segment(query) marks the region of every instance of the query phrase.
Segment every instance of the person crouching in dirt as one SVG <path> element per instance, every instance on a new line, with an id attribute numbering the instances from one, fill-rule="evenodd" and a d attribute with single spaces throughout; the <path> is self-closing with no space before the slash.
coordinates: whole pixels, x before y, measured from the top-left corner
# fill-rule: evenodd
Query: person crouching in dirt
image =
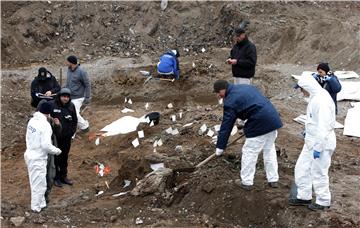
<path id="1" fill-rule="evenodd" d="M 72 181 L 67 177 L 68 171 L 68 157 L 71 146 L 72 137 L 75 133 L 77 128 L 77 116 L 75 107 L 71 100 L 70 96 L 71 92 L 69 88 L 62 88 L 54 100 L 49 102 L 52 106 L 52 110 L 51 115 L 54 119 L 59 119 L 62 127 L 61 133 L 56 135 L 57 142 L 59 147 L 63 152 L 59 155 L 55 156 L 55 163 L 56 173 L 54 185 L 58 187 L 62 187 L 64 183 L 68 185 L 73 185 Z"/>
<path id="2" fill-rule="evenodd" d="M 224 80 L 217 80 L 214 84 L 214 92 L 220 97 L 224 99 L 224 111 L 223 118 L 219 133 L 215 152 L 217 156 L 221 156 L 227 145 L 228 140 L 234 124 L 238 118 L 246 121 L 243 128 L 246 139 L 244 146 L 242 147 L 241 170 L 241 181 L 236 179 L 235 183 L 245 190 L 251 190 L 253 186 L 253 181 L 255 173 L 257 160 L 259 154 L 263 149 L 263 157 L 267 180 L 270 187 L 277 188 L 279 179 L 278 170 L 277 156 L 275 148 L 275 141 L 277 137 L 277 129 L 282 128 L 282 122 L 277 111 L 270 101 L 259 92 L 257 88 L 251 85 L 242 84 L 238 85 L 231 84 Z"/>
<path id="3" fill-rule="evenodd" d="M 240 28 L 236 28 L 234 32 L 234 39 L 236 43 L 231 50 L 229 58 L 225 61 L 232 66 L 232 71 L 234 82 L 234 84 L 251 84 L 251 78 L 254 77 L 255 72 L 255 68 L 257 60 L 257 54 L 256 47 L 248 38 L 244 29 Z"/>
<path id="4" fill-rule="evenodd" d="M 178 58 L 180 57 L 180 54 L 178 50 L 169 50 L 161 56 L 159 61 L 157 65 L 157 72 L 160 77 L 167 78 L 174 78 L 179 81 L 180 75 L 179 62 Z"/>
<path id="5" fill-rule="evenodd" d="M 328 172 L 331 162 L 331 157 L 336 147 L 336 136 L 334 131 L 335 123 L 335 105 L 329 93 L 320 86 L 312 76 L 302 76 L 298 81 L 297 85 L 305 96 L 309 98 L 307 109 L 307 119 L 305 125 L 305 142 L 295 167 L 295 182 L 297 189 L 297 193 L 296 198 L 289 199 L 289 204 L 296 206 L 303 205 L 312 210 L 323 210 L 330 207 L 331 197 L 329 186 L 329 179 Z M 312 189 L 314 189 L 316 200 L 312 203 Z"/>
<path id="6" fill-rule="evenodd" d="M 58 82 L 54 76 L 47 69 L 43 67 L 40 67 L 38 71 L 38 75 L 34 78 L 31 84 L 31 106 L 35 107 L 36 109 L 39 103 L 42 99 L 48 100 L 52 100 L 54 95 L 58 92 L 61 88 Z"/>
<path id="7" fill-rule="evenodd" d="M 77 57 L 72 55 L 67 58 L 68 69 L 67 74 L 67 79 L 65 87 L 70 89 L 71 93 L 72 102 L 75 106 L 77 116 L 78 120 L 78 126 L 83 134 L 89 131 L 89 122 L 82 117 L 80 113 L 81 107 L 89 104 L 91 97 L 91 86 L 89 78 L 87 73 L 78 63 Z"/>
<path id="8" fill-rule="evenodd" d="M 47 164 L 47 160 L 48 154 L 53 154 L 57 155 L 61 153 L 61 150 L 53 145 L 52 146 L 51 140 L 52 130 L 50 125 L 47 119 L 51 112 L 51 105 L 47 102 L 43 102 L 40 106 L 38 111 L 34 113 L 27 126 L 26 137 L 26 150 L 24 154 L 24 158 L 28 169 L 30 186 L 31 192 L 31 208 L 33 212 L 39 212 L 46 207 L 45 193 L 47 189 L 47 183 L 46 179 L 47 169 L 46 171 Z"/>
<path id="9" fill-rule="evenodd" d="M 333 73 L 330 69 L 329 65 L 326 63 L 320 63 L 317 67 L 317 71 L 318 73 L 313 74 L 313 76 L 321 86 L 323 88 L 328 91 L 335 104 L 335 111 L 336 115 L 338 113 L 337 102 L 337 95 L 341 90 L 341 85 L 338 79 Z"/>

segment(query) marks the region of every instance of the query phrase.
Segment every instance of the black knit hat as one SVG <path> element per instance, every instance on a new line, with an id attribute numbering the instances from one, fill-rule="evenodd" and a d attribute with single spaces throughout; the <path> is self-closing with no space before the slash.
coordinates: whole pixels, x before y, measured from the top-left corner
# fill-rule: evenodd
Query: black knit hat
<path id="1" fill-rule="evenodd" d="M 64 87 L 64 88 L 61 89 L 59 93 L 59 96 L 63 96 L 66 95 L 70 96 L 71 94 L 71 92 L 69 88 Z"/>
<path id="2" fill-rule="evenodd" d="M 40 68 L 39 68 L 38 72 L 38 76 L 42 77 L 46 77 L 47 73 L 48 72 L 46 68 L 42 67 Z"/>
<path id="3" fill-rule="evenodd" d="M 47 102 L 43 102 L 40 106 L 39 108 L 39 112 L 43 113 L 44 114 L 50 114 L 52 112 L 52 108 L 51 104 Z"/>
<path id="4" fill-rule="evenodd" d="M 234 35 L 237 36 L 241 35 L 241 34 L 245 33 L 245 29 L 241 28 L 236 28 L 234 31 Z"/>
<path id="5" fill-rule="evenodd" d="M 72 55 L 68 57 L 67 60 L 69 62 L 73 64 L 77 64 L 78 63 L 77 58 L 76 56 Z"/>
<path id="6" fill-rule="evenodd" d="M 228 85 L 228 82 L 225 80 L 218 80 L 214 83 L 213 88 L 214 88 L 213 92 L 215 93 L 218 93 L 220 90 L 227 89 Z"/>
<path id="7" fill-rule="evenodd" d="M 326 75 L 330 70 L 330 68 L 328 64 L 329 63 L 321 63 L 317 66 L 317 70 L 322 69 L 324 72 L 325 70 Z"/>

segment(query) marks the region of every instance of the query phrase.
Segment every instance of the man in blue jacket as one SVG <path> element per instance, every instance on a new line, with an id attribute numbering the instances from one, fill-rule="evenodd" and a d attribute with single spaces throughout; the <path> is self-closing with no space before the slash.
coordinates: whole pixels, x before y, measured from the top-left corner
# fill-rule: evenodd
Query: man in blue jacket
<path id="1" fill-rule="evenodd" d="M 330 69 L 329 65 L 326 63 L 320 63 L 317 68 L 318 74 L 313 75 L 314 77 L 320 85 L 320 86 L 326 90 L 327 90 L 334 102 L 335 106 L 335 113 L 337 114 L 338 111 L 337 106 L 337 95 L 341 90 L 341 85 L 338 79 L 333 73 Z"/>
<path id="2" fill-rule="evenodd" d="M 169 50 L 161 56 L 158 64 L 157 65 L 157 71 L 159 75 L 167 77 L 167 76 L 171 76 L 175 77 L 176 80 L 178 80 L 180 76 L 179 64 L 178 57 L 180 57 L 180 54 L 178 50 Z"/>
<path id="3" fill-rule="evenodd" d="M 277 130 L 283 126 L 278 112 L 269 100 L 260 93 L 256 87 L 244 84 L 236 85 L 231 84 L 224 80 L 217 80 L 214 84 L 214 91 L 220 97 L 224 99 L 224 106 L 223 119 L 219 133 L 216 148 L 216 155 L 220 156 L 226 148 L 229 137 L 236 119 L 246 120 L 243 128 L 246 139 L 245 143 L 242 149 L 241 170 L 241 181 L 240 186 L 247 191 L 252 189 L 258 155 L 263 149 L 263 158 L 267 179 L 269 186 L 274 188 L 278 187 L 278 168 L 277 157 L 275 147 L 275 142 L 277 135 Z"/>

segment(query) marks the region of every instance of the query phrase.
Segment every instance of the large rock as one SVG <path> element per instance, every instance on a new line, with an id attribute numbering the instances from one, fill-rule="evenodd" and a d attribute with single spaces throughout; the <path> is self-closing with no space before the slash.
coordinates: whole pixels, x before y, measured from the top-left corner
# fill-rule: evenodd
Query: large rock
<path id="1" fill-rule="evenodd" d="M 19 216 L 18 217 L 14 217 L 10 218 L 10 220 L 16 227 L 20 226 L 24 223 L 25 219 L 25 217 Z"/>
<path id="2" fill-rule="evenodd" d="M 166 187 L 170 176 L 171 179 L 173 172 L 173 170 L 168 168 L 160 168 L 146 175 L 143 179 L 138 182 L 136 186 L 130 193 L 131 195 L 138 196 L 144 195 L 151 194 L 156 192 L 161 193 L 165 192 Z"/>

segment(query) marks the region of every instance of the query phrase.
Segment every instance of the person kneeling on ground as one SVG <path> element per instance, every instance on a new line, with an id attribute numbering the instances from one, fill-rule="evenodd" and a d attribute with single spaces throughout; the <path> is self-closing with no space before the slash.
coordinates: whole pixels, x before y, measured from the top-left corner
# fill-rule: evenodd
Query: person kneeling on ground
<path id="1" fill-rule="evenodd" d="M 45 193 L 47 189 L 47 183 L 46 179 L 47 169 L 46 171 L 47 164 L 48 154 L 53 154 L 57 155 L 61 153 L 61 150 L 53 145 L 52 146 L 51 140 L 52 130 L 47 118 L 51 112 L 51 106 L 48 102 L 44 102 L 44 103 L 40 105 L 39 110 L 33 114 L 33 116 L 28 123 L 27 127 L 26 136 L 26 150 L 24 154 L 24 158 L 28 169 L 30 186 L 31 192 L 31 209 L 35 212 L 39 212 L 46 207 Z"/>
<path id="2" fill-rule="evenodd" d="M 168 77 L 172 77 L 176 79 L 177 80 L 179 80 L 180 76 L 179 62 L 178 57 L 180 57 L 180 54 L 178 50 L 169 50 L 161 56 L 158 64 L 157 65 L 157 71 L 160 76 L 163 77 L 167 78 Z"/>
<path id="3" fill-rule="evenodd" d="M 56 171 L 55 182 L 55 186 L 60 187 L 64 184 L 73 185 L 72 181 L 67 177 L 68 171 L 68 157 L 71 146 L 72 136 L 75 134 L 77 126 L 77 116 L 75 107 L 71 100 L 70 96 L 71 92 L 69 88 L 62 88 L 55 99 L 49 103 L 52 105 L 52 111 L 51 116 L 60 120 L 61 125 L 62 129 L 61 133 L 56 135 L 57 143 L 62 151 L 61 155 L 55 156 L 55 165 Z"/>
<path id="4" fill-rule="evenodd" d="M 257 88 L 251 85 L 242 84 L 236 85 L 231 84 L 224 80 L 219 80 L 214 83 L 214 92 L 220 97 L 224 99 L 224 109 L 223 120 L 220 129 L 216 146 L 216 155 L 220 156 L 226 148 L 228 140 L 236 119 L 247 120 L 244 125 L 244 132 L 246 139 L 245 143 L 242 149 L 241 168 L 241 183 L 238 183 L 243 189 L 248 190 L 252 189 L 258 155 L 263 149 L 263 159 L 268 183 L 270 187 L 277 188 L 279 179 L 278 170 L 277 156 L 275 148 L 275 141 L 277 137 L 277 129 L 282 128 L 282 123 L 277 111 L 270 101 L 259 92 Z"/>
<path id="5" fill-rule="evenodd" d="M 338 79 L 330 69 L 329 65 L 326 63 L 320 63 L 317 68 L 317 70 L 318 74 L 314 73 L 313 76 L 317 81 L 320 85 L 320 86 L 326 90 L 327 90 L 334 102 L 335 106 L 335 110 L 336 114 L 338 113 L 337 102 L 337 93 L 339 93 L 340 92 L 342 87 Z"/>
<path id="6" fill-rule="evenodd" d="M 303 205 L 312 210 L 323 210 L 330 207 L 331 197 L 329 186 L 329 179 L 328 172 L 331 162 L 331 157 L 336 147 L 336 136 L 334 131 L 335 123 L 335 106 L 333 101 L 328 92 L 320 87 L 313 77 L 309 76 L 302 76 L 299 80 L 295 88 L 300 88 L 304 95 L 309 98 L 307 109 L 307 119 L 305 123 L 305 142 L 295 167 L 295 182 L 297 189 L 297 196 L 293 199 L 289 199 L 289 204 L 295 206 Z M 314 189 L 316 197 L 316 201 L 312 203 L 312 189 Z"/>

